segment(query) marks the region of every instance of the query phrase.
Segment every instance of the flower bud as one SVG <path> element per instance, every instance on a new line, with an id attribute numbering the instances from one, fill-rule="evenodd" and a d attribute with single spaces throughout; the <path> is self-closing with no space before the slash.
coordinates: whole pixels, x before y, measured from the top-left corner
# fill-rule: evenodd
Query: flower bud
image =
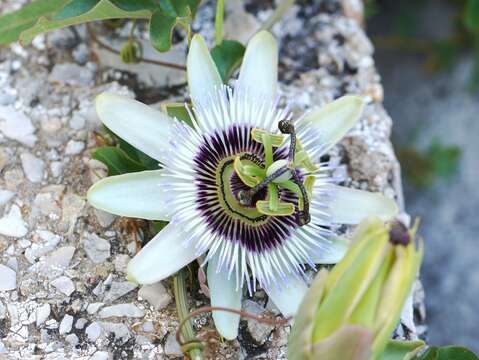
<path id="1" fill-rule="evenodd" d="M 423 253 L 422 244 L 418 250 L 413 240 L 415 229 L 409 230 L 400 222 L 385 224 L 376 218 L 370 218 L 361 223 L 353 235 L 351 246 L 344 258 L 329 272 L 324 269 L 320 272 L 306 295 L 295 319 L 289 342 L 288 358 L 293 360 L 298 359 L 319 359 L 364 360 L 375 359 L 383 352 L 399 319 L 403 307 L 419 268 Z"/>

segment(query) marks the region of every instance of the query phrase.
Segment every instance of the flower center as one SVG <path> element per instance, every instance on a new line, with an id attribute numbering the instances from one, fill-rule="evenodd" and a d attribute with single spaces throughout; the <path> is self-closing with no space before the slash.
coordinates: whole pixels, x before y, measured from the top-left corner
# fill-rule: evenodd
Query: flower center
<path id="1" fill-rule="evenodd" d="M 273 147 L 280 147 L 284 140 L 282 135 L 272 134 L 260 129 L 252 128 L 251 137 L 257 142 L 262 144 L 264 148 L 264 166 L 258 163 L 247 164 L 243 156 L 236 156 L 234 163 L 234 170 L 238 176 L 249 189 L 241 189 L 236 195 L 239 204 L 245 207 L 255 206 L 259 213 L 271 216 L 288 216 L 295 213 L 295 203 L 281 201 L 279 194 L 281 188 L 297 193 L 299 199 L 297 215 L 300 227 L 310 222 L 309 205 L 309 200 L 314 182 L 314 176 L 306 176 L 303 180 L 300 174 L 300 167 L 315 173 L 319 169 L 313 164 L 297 139 L 294 127 L 290 121 L 282 120 L 278 125 L 282 133 L 290 135 L 290 143 L 288 155 L 288 159 L 273 160 Z M 267 199 L 258 199 L 257 194 L 267 190 Z"/>

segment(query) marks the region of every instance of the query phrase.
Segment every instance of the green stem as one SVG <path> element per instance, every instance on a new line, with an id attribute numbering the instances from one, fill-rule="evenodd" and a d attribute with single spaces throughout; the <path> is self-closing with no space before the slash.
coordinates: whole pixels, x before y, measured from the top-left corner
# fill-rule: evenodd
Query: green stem
<path id="1" fill-rule="evenodd" d="M 288 9 L 294 4 L 295 0 L 283 0 L 276 8 L 272 14 L 261 27 L 260 30 L 271 30 L 275 23 L 279 21 L 283 16 Z"/>
<path id="2" fill-rule="evenodd" d="M 187 268 L 184 268 L 175 274 L 174 279 L 174 292 L 177 311 L 179 318 L 180 323 L 189 318 L 188 295 L 186 289 Z M 181 330 L 181 335 L 182 343 L 192 342 L 196 341 L 194 329 L 191 321 L 187 321 Z M 188 355 L 191 360 L 202 360 L 203 358 L 202 350 L 198 347 L 193 347 L 188 350 Z"/>
<path id="3" fill-rule="evenodd" d="M 221 45 L 221 44 L 223 40 L 223 34 L 224 12 L 224 0 L 217 0 L 216 14 L 215 17 L 215 42 L 217 46 Z"/>

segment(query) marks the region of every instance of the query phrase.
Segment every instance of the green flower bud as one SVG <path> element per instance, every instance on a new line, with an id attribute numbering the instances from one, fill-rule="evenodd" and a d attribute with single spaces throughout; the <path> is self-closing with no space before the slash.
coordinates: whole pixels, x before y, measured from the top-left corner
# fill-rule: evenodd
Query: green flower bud
<path id="1" fill-rule="evenodd" d="M 120 55 L 121 58 L 124 63 L 129 64 L 133 63 L 137 63 L 141 61 L 142 55 L 143 52 L 141 43 L 137 41 L 131 39 L 126 42 L 121 50 Z"/>
<path id="2" fill-rule="evenodd" d="M 402 224 L 398 222 L 386 224 L 375 218 L 370 218 L 360 224 L 353 235 L 351 246 L 344 258 L 329 272 L 324 269 L 320 272 L 306 295 L 295 319 L 289 341 L 288 358 L 292 360 L 319 359 L 363 360 L 376 359 L 385 349 L 393 331 L 398 323 L 402 309 L 420 266 L 423 252 L 422 245 L 417 250 L 414 240 L 415 229 L 409 230 Z"/>

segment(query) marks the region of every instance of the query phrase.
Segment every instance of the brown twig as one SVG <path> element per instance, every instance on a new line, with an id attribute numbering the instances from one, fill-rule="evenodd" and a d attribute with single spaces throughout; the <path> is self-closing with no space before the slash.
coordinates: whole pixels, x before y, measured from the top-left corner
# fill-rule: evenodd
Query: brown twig
<path id="1" fill-rule="evenodd" d="M 95 32 L 87 22 L 87 30 L 93 41 L 106 50 L 116 54 L 120 56 L 120 51 L 105 43 L 97 37 Z M 142 62 L 162 66 L 171 68 L 182 71 L 186 71 L 186 66 L 168 62 L 164 61 L 149 59 L 145 58 L 141 58 L 139 62 Z"/>
<path id="2" fill-rule="evenodd" d="M 184 345 L 181 340 L 181 330 L 184 325 L 192 318 L 196 316 L 200 315 L 206 312 L 219 311 L 223 311 L 237 314 L 246 318 L 249 318 L 261 323 L 273 326 L 284 325 L 289 322 L 290 318 L 280 319 L 266 318 L 259 316 L 240 310 L 233 309 L 224 307 L 206 306 L 193 311 L 185 318 L 180 323 L 176 332 L 176 340 L 180 345 Z"/>

